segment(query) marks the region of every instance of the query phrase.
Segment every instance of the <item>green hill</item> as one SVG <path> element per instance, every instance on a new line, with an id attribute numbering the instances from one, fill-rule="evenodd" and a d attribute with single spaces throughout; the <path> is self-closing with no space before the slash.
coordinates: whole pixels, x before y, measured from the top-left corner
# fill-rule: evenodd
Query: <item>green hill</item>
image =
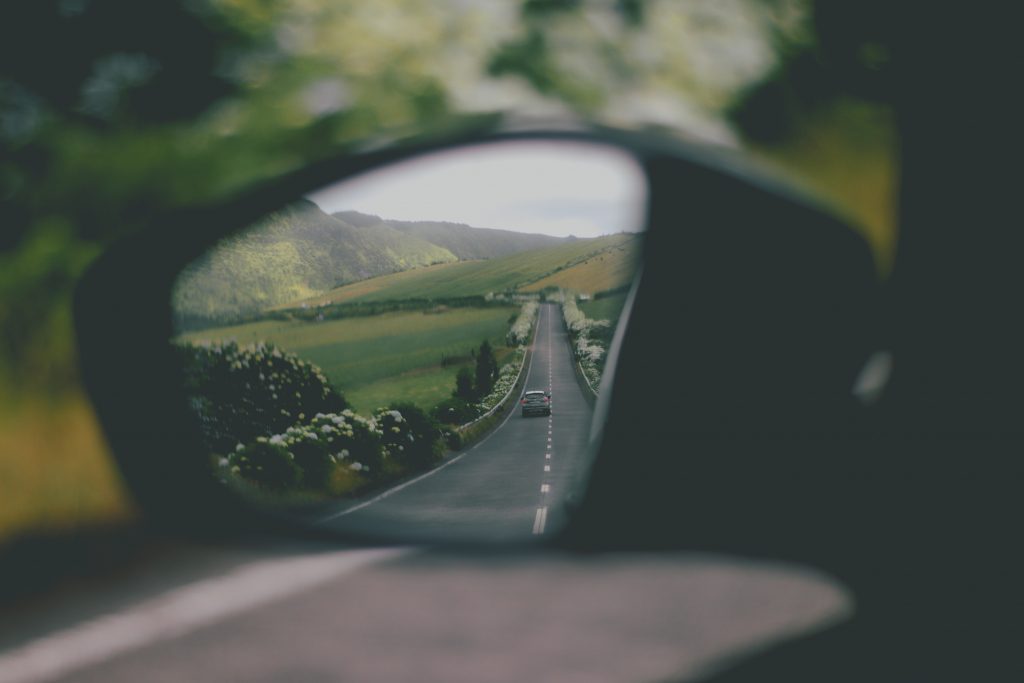
<path id="1" fill-rule="evenodd" d="M 520 233 L 507 230 L 479 228 L 457 223 L 429 221 L 403 221 L 387 219 L 352 211 L 333 213 L 335 217 L 354 225 L 365 226 L 384 226 L 415 239 L 422 240 L 448 250 L 460 260 L 491 259 L 525 251 L 554 246 L 564 243 L 566 239 L 542 234 Z"/>
<path id="2" fill-rule="evenodd" d="M 188 268 L 179 279 L 174 294 L 174 309 L 180 321 L 226 319 L 255 313 L 323 293 L 341 285 L 417 268 L 469 259 L 489 259 L 565 242 L 562 238 L 479 228 L 453 223 L 388 221 L 378 217 L 349 211 L 329 216 L 310 201 L 302 201 L 271 215 L 252 229 L 223 243 Z"/>
<path id="3" fill-rule="evenodd" d="M 374 278 L 334 289 L 322 295 L 295 302 L 310 305 L 362 301 L 378 301 L 417 298 L 440 299 L 509 291 L 540 289 L 536 285 L 547 281 L 557 287 L 560 274 L 567 283 L 584 280 L 575 276 L 583 274 L 590 291 L 608 290 L 627 284 L 631 280 L 641 239 L 640 235 L 624 233 L 587 239 L 572 239 L 551 247 L 524 252 L 494 259 L 442 264 Z"/>

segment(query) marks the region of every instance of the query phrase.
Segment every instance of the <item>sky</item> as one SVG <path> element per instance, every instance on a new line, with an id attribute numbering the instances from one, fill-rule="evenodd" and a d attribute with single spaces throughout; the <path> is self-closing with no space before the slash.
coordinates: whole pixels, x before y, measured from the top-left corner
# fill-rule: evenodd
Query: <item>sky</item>
<path id="1" fill-rule="evenodd" d="M 430 154 L 341 182 L 308 195 L 325 213 L 353 210 L 389 219 L 445 221 L 480 227 L 563 236 L 588 237 L 643 229 L 643 211 L 646 200 L 646 181 L 638 163 L 628 154 L 612 147 L 591 143 L 560 141 L 505 141 Z"/>

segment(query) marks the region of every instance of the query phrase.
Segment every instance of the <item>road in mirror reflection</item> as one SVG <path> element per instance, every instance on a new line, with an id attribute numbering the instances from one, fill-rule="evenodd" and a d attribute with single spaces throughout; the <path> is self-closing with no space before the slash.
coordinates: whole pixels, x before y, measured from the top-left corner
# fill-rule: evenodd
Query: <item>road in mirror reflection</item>
<path id="1" fill-rule="evenodd" d="M 511 540 L 554 532 L 564 519 L 563 504 L 585 476 L 593 408 L 611 339 L 637 269 L 647 185 L 637 162 L 625 152 L 595 144 L 558 141 L 519 141 L 474 146 L 417 157 L 324 188 L 221 243 L 181 272 L 173 292 L 174 348 L 181 358 L 187 397 L 210 452 L 211 472 L 226 486 L 255 501 L 326 526 L 383 535 L 442 540 Z"/>

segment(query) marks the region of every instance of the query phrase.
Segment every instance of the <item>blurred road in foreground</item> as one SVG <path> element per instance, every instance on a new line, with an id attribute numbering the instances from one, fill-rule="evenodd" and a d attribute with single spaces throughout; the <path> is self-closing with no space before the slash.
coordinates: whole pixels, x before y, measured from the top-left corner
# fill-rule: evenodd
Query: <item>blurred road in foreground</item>
<path id="1" fill-rule="evenodd" d="M 250 547 L 185 547 L 11 613 L 0 613 L 0 682 L 79 681 L 156 683 L 189 680 L 216 681 L 504 682 L 541 681 L 601 683 L 607 681 L 683 681 L 723 660 L 842 618 L 850 608 L 842 589 L 819 575 L 793 567 L 695 554 L 619 554 L 576 556 L 552 551 L 474 554 L 403 550 L 329 550 L 279 546 L 261 549 Z"/>

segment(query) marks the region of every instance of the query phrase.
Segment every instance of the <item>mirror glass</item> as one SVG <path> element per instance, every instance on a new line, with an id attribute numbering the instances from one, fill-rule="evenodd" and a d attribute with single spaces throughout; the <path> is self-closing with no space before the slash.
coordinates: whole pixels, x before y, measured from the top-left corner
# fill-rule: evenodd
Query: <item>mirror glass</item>
<path id="1" fill-rule="evenodd" d="M 647 190 L 645 175 L 630 153 L 595 143 L 536 140 L 495 142 L 422 155 L 326 186 L 220 243 L 181 272 L 173 289 L 174 347 L 182 360 L 184 388 L 210 454 L 211 476 L 253 501 L 328 527 L 392 537 L 450 540 L 508 540 L 552 533 L 564 519 L 564 505 L 585 474 L 593 409 L 611 339 L 638 266 Z"/>

